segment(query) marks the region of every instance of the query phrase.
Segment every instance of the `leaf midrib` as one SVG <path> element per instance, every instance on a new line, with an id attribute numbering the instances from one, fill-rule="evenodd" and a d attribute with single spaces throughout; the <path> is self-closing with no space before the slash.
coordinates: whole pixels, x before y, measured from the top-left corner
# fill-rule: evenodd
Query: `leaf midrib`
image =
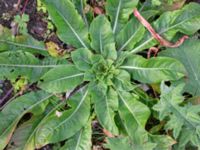
<path id="1" fill-rule="evenodd" d="M 196 129 L 195 125 L 194 125 L 189 121 L 187 119 L 184 115 L 183 116 L 181 112 L 179 112 L 179 110 L 175 107 L 174 106 L 174 105 L 165 98 L 163 96 L 164 101 L 166 101 L 170 107 L 171 108 L 180 115 L 175 117 L 179 117 L 179 116 L 184 119 L 187 123 L 188 124 L 193 128 Z"/>
<path id="2" fill-rule="evenodd" d="M 100 26 L 100 28 L 99 32 L 100 30 L 99 34 L 99 38 L 100 50 L 101 55 L 103 52 L 102 37 L 102 33 L 101 35 L 102 31 L 101 33 L 102 29 Z"/>
<path id="3" fill-rule="evenodd" d="M 140 28 L 139 26 L 136 32 L 134 32 L 134 33 L 121 47 L 119 50 L 120 51 L 122 51 L 131 41 L 140 30 L 141 29 L 141 25 Z"/>
<path id="4" fill-rule="evenodd" d="M 49 116 L 49 115 L 53 114 L 51 113 L 53 112 L 57 109 L 62 105 L 63 105 L 63 101 L 60 103 L 50 111 L 48 113 L 45 117 L 44 115 L 44 119 L 43 117 L 40 123 L 38 123 L 38 124 L 28 138 L 24 146 L 23 150 L 28 150 L 24 148 L 28 148 L 27 147 L 30 141 L 41 125 L 42 123 L 46 121 L 46 120 Z"/>
<path id="5" fill-rule="evenodd" d="M 76 145 L 75 150 L 78 150 L 78 146 L 80 145 L 81 138 L 83 133 L 83 129 L 82 128 L 78 137 L 78 140 Z"/>
<path id="6" fill-rule="evenodd" d="M 54 95 L 52 94 L 50 95 L 49 95 L 41 100 L 42 101 L 36 102 L 36 103 L 32 105 L 28 108 L 20 115 L 15 119 L 15 121 L 12 121 L 14 122 L 10 124 L 8 128 L 6 128 L 6 130 L 2 133 L 0 137 L 2 137 L 3 134 L 3 138 L 5 133 L 6 135 L 7 131 L 8 131 L 13 127 L 17 125 L 17 122 L 16 121 L 19 120 L 20 120 L 20 118 L 30 110 L 34 108 L 36 106 L 48 99 Z M 14 127 L 13 130 L 11 131 L 14 131 Z"/>
<path id="7" fill-rule="evenodd" d="M 121 2 L 122 4 L 121 0 L 119 0 L 119 4 L 118 5 L 116 14 L 113 28 L 113 33 L 117 32 L 116 31 L 119 18 L 119 15 L 121 7 Z"/>
<path id="8" fill-rule="evenodd" d="M 47 81 L 45 82 L 52 83 L 50 82 L 55 82 L 68 79 L 73 78 L 80 76 L 83 76 L 85 74 L 83 73 L 78 73 L 80 74 L 76 74 L 64 77 L 56 79 L 56 80 Z"/>
<path id="9" fill-rule="evenodd" d="M 61 126 L 66 122 L 73 117 L 82 105 L 86 98 L 88 93 L 88 91 L 86 91 L 80 102 L 76 108 L 73 112 L 74 113 L 70 114 L 70 116 L 65 120 L 61 122 L 59 123 L 61 124 L 59 124 L 55 127 L 52 129 L 55 130 Z"/>
<path id="10" fill-rule="evenodd" d="M 66 16 L 63 16 L 61 12 L 56 8 L 56 12 L 58 12 L 58 13 L 64 20 L 74 34 L 75 36 L 81 44 L 83 47 L 88 49 L 88 48 L 81 38 L 78 34 L 74 29 L 72 26 L 65 17 Z"/>
<path id="11" fill-rule="evenodd" d="M 128 69 L 139 70 L 171 70 L 169 71 L 174 70 L 176 69 L 166 68 L 150 68 L 140 67 L 126 66 L 121 66 L 120 68 L 124 69 Z"/>
<path id="12" fill-rule="evenodd" d="M 81 6 L 82 16 L 84 20 L 86 26 L 89 27 L 88 22 L 86 16 L 84 12 L 83 0 L 81 0 Z"/>
<path id="13" fill-rule="evenodd" d="M 46 49 L 45 48 L 37 47 L 29 45 L 18 43 L 10 41 L 2 40 L 0 40 L 0 42 L 10 44 L 21 47 L 30 48 L 38 50 L 42 50 L 40 51 L 48 53 Z"/>
<path id="14" fill-rule="evenodd" d="M 52 128 L 51 127 L 51 131 L 54 131 L 61 126 L 67 121 L 71 118 L 72 118 L 75 113 L 76 115 L 76 113 L 79 109 L 83 103 L 86 97 L 87 97 L 88 91 L 86 91 L 84 95 L 76 108 L 73 112 L 74 113 L 70 114 L 70 117 L 69 115 L 67 119 L 62 121 L 63 122 L 59 122 L 61 123 L 56 126 Z M 45 136 L 48 137 L 51 133 L 52 132 L 47 132 L 49 133 Z M 40 127 L 39 125 L 38 129 Z M 44 120 L 43 122 L 45 122 Z"/>
<path id="15" fill-rule="evenodd" d="M 107 95 L 105 96 L 105 105 L 106 105 L 106 108 L 105 109 L 106 109 L 105 111 L 107 112 L 106 114 L 107 114 L 107 116 L 109 118 L 109 120 L 112 120 L 112 118 L 110 114 L 111 112 L 110 108 L 109 109 L 108 98 Z M 98 107 L 96 104 L 95 107 Z M 103 124 L 102 122 L 101 124 Z M 106 110 L 107 110 L 107 111 Z M 100 121 L 100 120 L 99 121 Z"/>
<path id="16" fill-rule="evenodd" d="M 20 64 L 0 64 L 0 67 L 3 67 L 1 66 L 6 67 L 12 67 L 27 68 L 54 68 L 58 67 L 65 66 L 65 64 L 59 65 L 38 65 L 40 64 L 36 65 L 30 65 L 26 64 L 28 65 Z"/>
<path id="17" fill-rule="evenodd" d="M 126 102 L 123 97 L 120 93 L 119 91 L 118 93 L 122 101 L 125 105 L 129 111 L 133 116 L 135 120 L 139 127 L 141 127 L 142 126 L 138 120 L 137 120 L 135 115 L 132 111 L 128 104 Z"/>

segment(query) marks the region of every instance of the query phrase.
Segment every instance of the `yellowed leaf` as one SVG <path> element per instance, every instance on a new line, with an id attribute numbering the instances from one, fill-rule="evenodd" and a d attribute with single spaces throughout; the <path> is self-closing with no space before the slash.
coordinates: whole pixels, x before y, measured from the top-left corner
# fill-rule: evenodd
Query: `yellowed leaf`
<path id="1" fill-rule="evenodd" d="M 50 55 L 54 57 L 59 57 L 61 53 L 62 49 L 60 49 L 58 45 L 56 43 L 49 41 L 51 42 L 47 42 L 46 45 L 46 47 Z"/>

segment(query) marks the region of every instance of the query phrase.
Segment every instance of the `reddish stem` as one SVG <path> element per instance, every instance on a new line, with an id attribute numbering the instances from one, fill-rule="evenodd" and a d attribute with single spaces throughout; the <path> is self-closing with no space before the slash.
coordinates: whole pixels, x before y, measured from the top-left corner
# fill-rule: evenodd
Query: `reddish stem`
<path id="1" fill-rule="evenodd" d="M 2 104 L 10 95 L 13 91 L 13 88 L 9 89 L 11 90 L 8 90 L 4 97 L 1 99 L 0 100 L 0 104 Z"/>
<path id="2" fill-rule="evenodd" d="M 103 133 L 108 137 L 113 138 L 115 136 L 107 130 L 105 129 L 103 129 Z"/>
<path id="3" fill-rule="evenodd" d="M 159 42 L 161 46 L 170 47 L 179 47 L 187 38 L 188 40 L 188 36 L 186 36 L 186 35 L 179 39 L 176 43 L 172 43 L 168 41 L 163 38 L 157 33 L 156 32 L 147 20 L 141 15 L 137 9 L 133 9 L 135 10 L 133 12 L 135 16 L 147 29 L 155 39 Z"/>
<path id="4" fill-rule="evenodd" d="M 154 54 L 154 56 L 155 58 L 159 50 L 159 48 L 155 47 L 151 47 L 147 53 L 147 58 L 149 59 L 151 56 L 152 51 Z"/>
<path id="5" fill-rule="evenodd" d="M 16 7 L 17 11 L 18 10 L 21 2 L 21 0 L 18 0 Z"/>
<path id="6" fill-rule="evenodd" d="M 26 9 L 26 7 L 28 3 L 29 0 L 26 0 L 22 10 L 21 15 L 23 15 Z"/>
<path id="7" fill-rule="evenodd" d="M 93 11 L 95 15 L 99 15 L 104 14 L 104 10 L 102 8 L 98 7 L 95 6 L 93 9 Z"/>

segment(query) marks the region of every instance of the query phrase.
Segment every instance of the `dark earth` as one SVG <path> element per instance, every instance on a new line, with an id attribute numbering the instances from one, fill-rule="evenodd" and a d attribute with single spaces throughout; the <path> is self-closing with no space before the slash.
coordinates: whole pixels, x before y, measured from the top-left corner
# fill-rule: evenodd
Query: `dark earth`
<path id="1" fill-rule="evenodd" d="M 56 43 L 61 47 L 63 47 L 65 46 L 58 38 L 55 33 L 55 31 L 51 31 L 51 33 L 49 33 L 49 35 L 46 34 L 47 30 L 47 22 L 48 22 L 47 18 L 47 14 L 44 13 L 40 11 L 40 12 L 37 11 L 37 7 L 36 0 L 25 0 L 21 0 L 21 4 L 19 5 L 18 9 L 14 7 L 18 2 L 18 0 L 0 0 L 0 24 L 6 27 L 11 28 L 11 23 L 15 15 L 20 14 L 23 10 L 24 9 L 25 10 L 24 13 L 29 15 L 30 19 L 27 26 L 29 34 L 31 34 L 35 39 L 45 41 L 52 41 Z M 6 102 L 8 100 L 12 97 L 13 92 L 12 89 L 11 91 L 12 87 L 9 81 L 0 81 L 0 90 L 1 88 L 0 95 L 0 107 L 2 107 Z M 27 1 L 27 4 L 25 4 L 26 2 Z"/>

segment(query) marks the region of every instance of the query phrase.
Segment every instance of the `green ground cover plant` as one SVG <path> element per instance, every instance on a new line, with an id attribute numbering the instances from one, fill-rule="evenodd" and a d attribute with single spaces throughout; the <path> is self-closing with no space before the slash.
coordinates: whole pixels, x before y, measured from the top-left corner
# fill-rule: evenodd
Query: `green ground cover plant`
<path id="1" fill-rule="evenodd" d="M 37 41 L 27 34 L 13 37 L 8 29 L 1 27 L 0 44 L 0 79 L 7 79 L 12 81 L 24 78 L 29 85 L 35 84 L 35 89 L 13 99 L 4 106 L 0 113 L 0 149 L 33 150 L 47 145 L 65 141 L 59 149 L 64 150 L 90 150 L 92 146 L 92 121 L 96 119 L 107 134 L 104 143 L 104 147 L 113 150 L 166 150 L 170 149 L 181 150 L 188 148 L 200 148 L 200 107 L 197 101 L 200 94 L 200 45 L 200 41 L 194 36 L 200 28 L 200 5 L 196 3 L 189 3 L 177 10 L 164 12 L 149 6 L 142 7 L 142 3 L 137 0 L 107 0 L 105 4 L 105 13 L 92 15 L 92 11 L 84 11 L 88 4 L 84 0 L 43 0 L 42 2 L 45 6 L 49 15 L 57 29 L 57 34 L 63 42 L 72 46 L 74 50 L 68 54 L 54 57 L 49 54 L 44 42 Z M 174 43 L 183 37 L 190 37 L 177 46 L 168 46 L 160 42 L 138 18 L 132 14 L 134 10 L 140 13 L 148 22 L 157 33 L 165 39 Z M 148 59 L 144 57 L 147 49 L 154 47 L 158 46 L 161 52 L 157 56 Z M 147 94 L 144 86 L 154 90 L 154 94 Z M 62 93 L 66 94 L 64 99 L 60 101 Z M 187 93 L 191 98 L 182 94 Z"/>

